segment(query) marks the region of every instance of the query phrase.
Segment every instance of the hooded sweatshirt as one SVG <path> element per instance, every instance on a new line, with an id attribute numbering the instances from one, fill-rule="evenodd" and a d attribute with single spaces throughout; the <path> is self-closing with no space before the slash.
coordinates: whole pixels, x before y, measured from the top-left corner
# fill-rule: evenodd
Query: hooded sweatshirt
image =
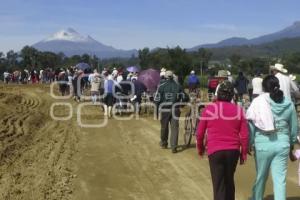
<path id="1" fill-rule="evenodd" d="M 295 144 L 297 140 L 298 128 L 298 123 L 296 111 L 292 101 L 285 97 L 282 103 L 277 103 L 270 99 L 271 110 L 273 114 L 274 122 L 275 126 L 275 130 L 273 133 L 269 134 L 265 134 L 265 132 L 255 127 L 255 125 L 251 122 L 249 123 L 250 131 L 250 139 L 251 144 L 267 143 L 272 142 L 285 142 L 291 144 L 289 145 Z"/>
<path id="2" fill-rule="evenodd" d="M 201 115 L 200 121 L 197 130 L 197 149 L 201 154 L 204 147 L 204 137 L 207 133 L 207 150 L 208 156 L 218 151 L 227 150 L 241 150 L 241 159 L 246 160 L 247 156 L 249 138 L 248 135 L 248 128 L 246 119 L 242 108 L 236 105 L 229 102 L 218 101 L 208 105 L 204 110 Z"/>

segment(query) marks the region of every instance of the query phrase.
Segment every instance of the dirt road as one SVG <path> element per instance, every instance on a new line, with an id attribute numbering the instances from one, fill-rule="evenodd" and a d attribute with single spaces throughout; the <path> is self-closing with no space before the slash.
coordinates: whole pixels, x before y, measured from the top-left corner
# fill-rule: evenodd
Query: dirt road
<path id="1" fill-rule="evenodd" d="M 170 149 L 164 150 L 159 148 L 159 122 L 154 120 L 149 116 L 143 116 L 140 120 L 133 119 L 128 121 L 111 119 L 104 128 L 82 128 L 78 127 L 77 112 L 78 104 L 70 100 L 63 101 L 70 103 L 74 111 L 72 118 L 66 121 L 54 121 L 49 115 L 51 103 L 56 102 L 49 94 L 49 86 L 6 86 L 0 85 L 0 154 L 0 199 L 65 199 L 88 200 L 99 199 L 130 200 L 135 199 L 156 200 L 190 200 L 199 199 L 208 200 L 212 199 L 212 191 L 207 158 L 200 160 L 196 153 L 195 148 L 186 149 L 176 154 L 172 154 Z M 240 200 L 246 200 L 250 196 L 255 172 L 253 158 L 250 157 L 245 166 L 239 166 L 236 175 L 236 197 Z M 290 163 L 287 185 L 289 200 L 299 200 L 300 193 L 297 184 L 297 163 Z M 100 123 L 103 119 L 99 106 L 87 106 L 82 114 L 83 122 L 88 123 Z M 266 192 L 267 199 L 272 199 L 272 187 L 269 180 Z M 59 115 L 65 113 L 55 112 Z"/>

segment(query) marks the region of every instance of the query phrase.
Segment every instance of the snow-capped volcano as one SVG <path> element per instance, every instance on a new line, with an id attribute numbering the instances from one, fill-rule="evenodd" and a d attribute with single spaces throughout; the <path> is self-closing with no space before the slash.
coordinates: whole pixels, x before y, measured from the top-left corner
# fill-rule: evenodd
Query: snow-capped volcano
<path id="1" fill-rule="evenodd" d="M 55 33 L 43 41 L 61 40 L 71 41 L 76 42 L 84 42 L 89 40 L 89 37 L 85 37 L 81 35 L 73 29 L 71 28 L 67 28 L 67 29 L 59 31 L 60 32 Z"/>
<path id="2" fill-rule="evenodd" d="M 91 55 L 95 55 L 101 58 L 122 57 L 129 57 L 133 55 L 137 55 L 137 50 L 124 50 L 116 49 L 111 46 L 105 45 L 97 41 L 90 36 L 84 36 L 79 33 L 71 28 L 69 28 L 62 30 L 55 33 L 49 37 L 31 46 L 41 51 L 48 51 L 56 53 L 62 52 L 67 56 L 87 54 Z"/>

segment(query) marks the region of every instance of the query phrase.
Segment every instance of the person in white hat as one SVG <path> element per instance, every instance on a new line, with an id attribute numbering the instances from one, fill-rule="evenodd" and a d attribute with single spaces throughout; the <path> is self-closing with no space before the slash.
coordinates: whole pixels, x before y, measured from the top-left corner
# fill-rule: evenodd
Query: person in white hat
<path id="1" fill-rule="evenodd" d="M 291 99 L 291 92 L 299 92 L 299 90 L 297 86 L 295 85 L 287 74 L 288 70 L 283 67 L 285 66 L 279 63 L 277 63 L 273 66 L 271 66 L 272 73 L 279 79 L 280 89 L 281 90 L 283 91 L 285 97 Z"/>
<path id="2" fill-rule="evenodd" d="M 180 106 L 176 105 L 176 103 L 181 102 L 186 102 L 190 99 L 184 92 L 181 86 L 173 80 L 173 71 L 166 71 L 165 73 L 166 81 L 160 85 L 154 97 L 154 101 L 157 105 L 160 110 L 161 114 L 161 120 L 160 118 L 161 126 L 161 138 L 160 145 L 163 149 L 167 149 L 168 145 L 169 131 L 169 123 L 171 126 L 171 136 L 170 141 L 171 145 L 172 153 L 177 153 L 178 140 L 179 130 L 179 124 L 180 110 Z"/>
<path id="3" fill-rule="evenodd" d="M 159 85 L 163 84 L 166 80 L 166 69 L 164 68 L 162 68 L 160 74 L 160 81 Z"/>
<path id="4" fill-rule="evenodd" d="M 291 94 L 291 99 L 295 105 L 296 111 L 297 109 L 297 107 L 299 103 L 300 97 L 300 92 L 294 91 L 292 91 Z M 296 76 L 292 74 L 290 74 L 289 77 L 291 80 L 293 87 L 299 88 L 297 83 L 296 80 Z"/>

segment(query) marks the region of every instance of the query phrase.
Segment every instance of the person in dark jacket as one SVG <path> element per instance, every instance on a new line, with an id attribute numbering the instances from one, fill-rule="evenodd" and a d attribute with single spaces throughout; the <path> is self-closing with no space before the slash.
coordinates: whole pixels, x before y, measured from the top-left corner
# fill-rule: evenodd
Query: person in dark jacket
<path id="1" fill-rule="evenodd" d="M 135 78 L 133 78 L 132 81 L 134 85 L 134 100 L 136 112 L 140 114 L 141 108 L 140 110 L 140 106 L 142 101 L 142 94 L 147 90 L 144 84 Z"/>
<path id="2" fill-rule="evenodd" d="M 189 100 L 188 95 L 185 94 L 181 86 L 173 80 L 173 74 L 170 70 L 165 72 L 166 81 L 160 85 L 155 95 L 154 100 L 160 109 L 161 115 L 161 120 L 160 118 L 161 126 L 161 137 L 160 146 L 165 149 L 168 147 L 169 123 L 171 126 L 171 148 L 173 153 L 177 153 L 178 137 L 179 131 L 179 127 L 180 107 L 178 106 L 174 106 L 175 103 L 182 102 L 186 102 Z"/>
<path id="3" fill-rule="evenodd" d="M 75 101 L 80 102 L 80 97 L 82 93 L 82 90 L 84 83 L 83 79 L 81 77 L 83 74 L 84 73 L 80 70 L 79 70 L 75 72 L 74 75 L 72 82 L 73 88 L 74 100 L 77 100 Z"/>
<path id="4" fill-rule="evenodd" d="M 239 74 L 236 80 L 234 85 L 237 92 L 238 98 L 237 100 L 240 101 L 244 100 L 243 99 L 243 95 L 247 94 L 248 92 L 248 87 L 247 87 L 249 82 L 247 78 L 243 75 L 243 72 L 239 72 Z"/>

